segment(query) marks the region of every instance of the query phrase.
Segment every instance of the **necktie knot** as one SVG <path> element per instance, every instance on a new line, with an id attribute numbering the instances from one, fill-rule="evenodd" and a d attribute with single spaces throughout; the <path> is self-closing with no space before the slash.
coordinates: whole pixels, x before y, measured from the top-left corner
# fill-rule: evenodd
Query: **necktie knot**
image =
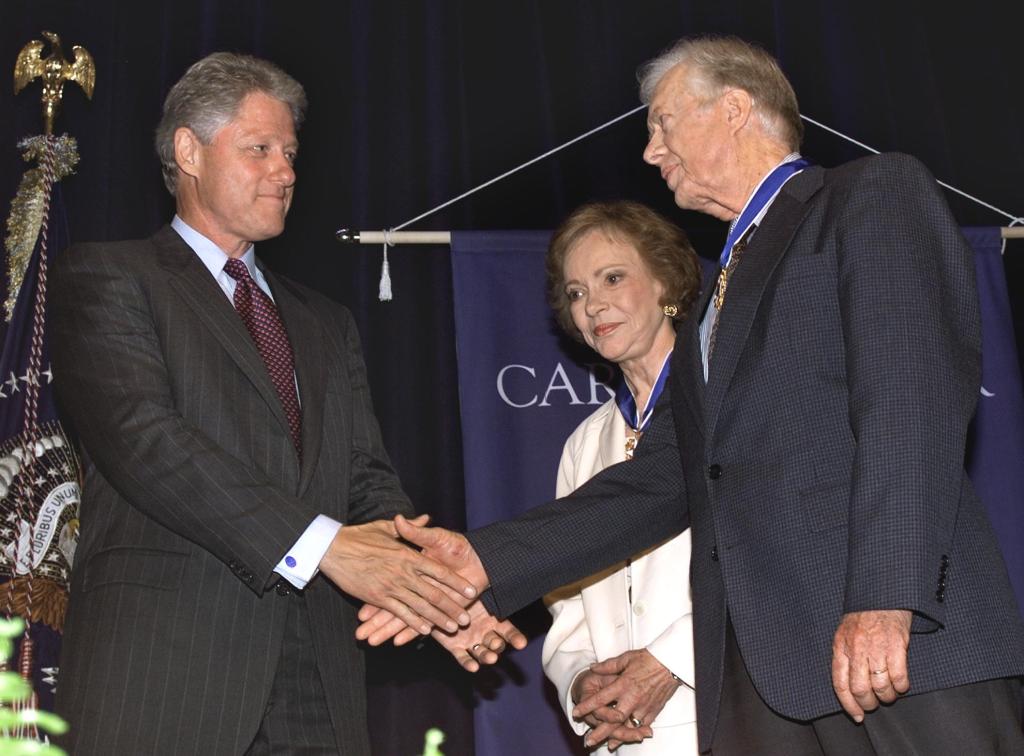
<path id="1" fill-rule="evenodd" d="M 242 260 L 235 258 L 229 258 L 225 264 L 223 270 L 226 273 L 237 282 L 243 282 L 251 279 L 248 268 Z"/>

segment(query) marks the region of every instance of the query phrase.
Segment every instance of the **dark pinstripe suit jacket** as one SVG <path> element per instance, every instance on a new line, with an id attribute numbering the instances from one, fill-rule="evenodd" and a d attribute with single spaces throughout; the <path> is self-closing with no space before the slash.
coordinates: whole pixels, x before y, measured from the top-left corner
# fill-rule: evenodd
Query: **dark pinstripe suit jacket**
<path id="1" fill-rule="evenodd" d="M 932 176 L 912 157 L 888 155 L 859 160 L 833 170 L 809 168 L 786 185 L 764 219 L 730 283 L 706 386 L 702 378 L 697 325 L 711 292 L 705 292 L 679 336 L 672 369 L 671 413 L 661 406 L 656 425 L 640 445 L 635 461 L 603 472 L 574 497 L 539 508 L 521 522 L 492 526 L 470 535 L 492 579 L 493 601 L 505 613 L 554 586 L 593 571 L 673 532 L 688 511 L 694 536 L 692 565 L 699 729 L 702 748 L 710 747 L 720 698 L 726 615 L 730 618 L 751 677 L 767 703 L 785 716 L 806 720 L 839 710 L 830 679 L 831 640 L 843 612 L 902 607 L 915 611 L 909 654 L 912 693 L 1024 673 L 1024 630 L 991 528 L 963 468 L 966 434 L 980 388 L 980 319 L 971 255 Z M 680 448 L 675 456 L 672 415 Z"/>
<path id="2" fill-rule="evenodd" d="M 70 748 L 75 754 L 242 753 L 261 722 L 277 661 L 289 602 L 304 601 L 308 609 L 320 671 L 336 735 L 352 753 L 367 753 L 363 659 L 353 640 L 354 608 L 325 578 L 313 579 L 302 596 L 276 594 L 274 566 L 318 513 L 357 523 L 412 510 L 387 459 L 372 410 L 356 329 L 348 310 L 283 278 L 267 276 L 292 344 L 303 417 L 303 463 L 299 464 L 276 392 L 245 326 L 205 266 L 173 230 L 166 226 L 149 240 L 75 246 L 63 256 L 56 271 L 51 295 L 53 360 L 59 397 L 83 443 L 86 459 L 80 539 L 73 570 L 69 617 L 63 644 L 57 708 L 71 723 Z"/>

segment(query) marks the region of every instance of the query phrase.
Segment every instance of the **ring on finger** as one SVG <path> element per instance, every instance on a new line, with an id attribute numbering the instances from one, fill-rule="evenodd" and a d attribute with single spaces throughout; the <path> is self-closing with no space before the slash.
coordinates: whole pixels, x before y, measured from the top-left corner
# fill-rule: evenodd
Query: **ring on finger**
<path id="1" fill-rule="evenodd" d="M 470 650 L 475 653 L 476 653 L 478 649 L 482 648 L 482 644 L 480 643 L 476 643 L 471 646 Z"/>
<path id="2" fill-rule="evenodd" d="M 885 674 L 889 671 L 888 670 L 887 668 L 882 668 L 878 670 L 871 670 L 870 673 L 872 675 L 880 675 Z"/>
<path id="3" fill-rule="evenodd" d="M 634 715 L 629 716 L 629 721 L 634 727 L 638 728 L 643 726 L 643 719 L 639 718 Z"/>

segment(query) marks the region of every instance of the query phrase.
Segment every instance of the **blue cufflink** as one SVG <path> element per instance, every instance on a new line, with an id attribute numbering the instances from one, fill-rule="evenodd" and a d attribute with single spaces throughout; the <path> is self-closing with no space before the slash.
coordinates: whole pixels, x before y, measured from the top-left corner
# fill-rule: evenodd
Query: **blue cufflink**
<path id="1" fill-rule="evenodd" d="M 297 563 L 294 557 L 288 555 L 285 559 L 285 564 L 290 568 L 294 568 Z"/>

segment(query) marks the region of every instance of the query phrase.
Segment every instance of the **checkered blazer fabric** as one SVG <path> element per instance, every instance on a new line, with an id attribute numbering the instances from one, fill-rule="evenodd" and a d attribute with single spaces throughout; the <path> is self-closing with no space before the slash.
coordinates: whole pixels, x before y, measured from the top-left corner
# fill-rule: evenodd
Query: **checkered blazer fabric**
<path id="1" fill-rule="evenodd" d="M 368 753 L 363 655 L 352 639 L 356 623 L 354 606 L 323 578 L 314 578 L 302 594 L 277 595 L 275 566 L 318 513 L 350 524 L 412 511 L 387 458 L 374 417 L 355 325 L 346 309 L 305 288 L 267 273 L 294 355 L 295 373 L 303 403 L 302 462 L 296 456 L 289 423 L 259 352 L 238 315 L 202 262 L 172 229 L 165 227 L 149 240 L 72 246 L 56 266 L 51 293 L 55 387 L 84 447 L 85 463 L 80 539 L 73 569 L 68 620 L 63 642 L 57 710 L 71 725 L 64 747 L 74 754 L 241 754 L 252 741 L 263 715 L 281 649 L 289 602 L 305 602 L 330 716 L 341 752 Z"/>
<path id="2" fill-rule="evenodd" d="M 669 534 L 669 518 L 657 510 L 683 491 L 693 537 L 691 568 L 700 746 L 710 748 L 718 711 L 727 617 L 757 691 L 776 712 L 803 721 L 840 710 L 830 682 L 831 640 L 843 612 L 901 607 L 915 612 L 909 652 L 911 694 L 1024 673 L 1024 629 L 992 529 L 963 469 L 965 442 L 980 388 L 980 319 L 971 254 L 932 175 L 913 157 L 890 154 L 854 161 L 835 169 L 809 168 L 786 184 L 759 227 L 729 285 L 706 385 L 703 379 L 697 327 L 711 292 L 706 291 L 679 332 L 669 389 L 682 469 L 647 481 L 627 468 L 604 483 L 604 472 L 590 481 L 586 500 L 568 515 L 559 501 L 527 514 L 533 522 L 572 516 L 574 536 L 559 540 L 556 555 L 537 555 L 546 542 L 522 545 L 523 525 L 495 525 L 471 536 L 492 581 L 490 601 L 510 612 L 552 578 L 539 570 L 575 575 L 577 554 L 584 553 L 589 571 L 620 558 L 619 542 L 651 544 Z M 609 547 L 608 559 L 592 558 Z"/>

